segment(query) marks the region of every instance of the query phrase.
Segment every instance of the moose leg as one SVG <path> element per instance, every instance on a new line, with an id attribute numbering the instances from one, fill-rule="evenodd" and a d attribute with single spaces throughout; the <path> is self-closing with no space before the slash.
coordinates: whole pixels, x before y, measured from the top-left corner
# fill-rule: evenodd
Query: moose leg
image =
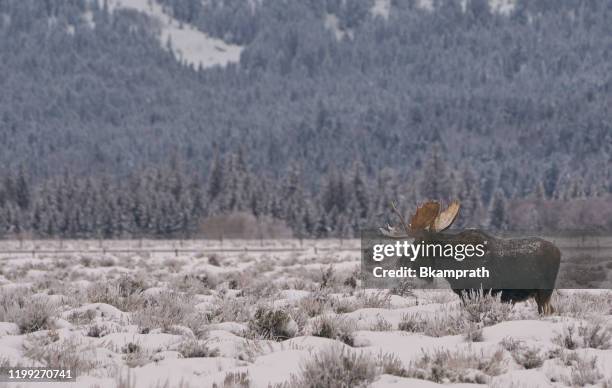
<path id="1" fill-rule="evenodd" d="M 536 293 L 535 298 L 538 308 L 538 313 L 542 315 L 549 315 L 554 313 L 554 309 L 550 303 L 551 295 L 552 297 L 553 290 L 537 290 Z"/>

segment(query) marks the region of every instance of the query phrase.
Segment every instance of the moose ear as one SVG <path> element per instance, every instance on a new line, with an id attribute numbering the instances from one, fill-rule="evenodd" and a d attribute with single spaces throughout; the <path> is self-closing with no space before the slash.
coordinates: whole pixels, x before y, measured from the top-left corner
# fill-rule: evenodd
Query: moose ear
<path id="1" fill-rule="evenodd" d="M 440 206 L 438 202 L 433 201 L 429 201 L 418 207 L 414 215 L 412 216 L 410 224 L 410 231 L 413 232 L 424 230 L 432 225 L 438 215 L 440 210 Z"/>
<path id="2" fill-rule="evenodd" d="M 446 230 L 453 223 L 457 216 L 460 208 L 460 204 L 456 199 L 443 211 L 435 218 L 433 228 L 435 232 L 440 232 Z"/>

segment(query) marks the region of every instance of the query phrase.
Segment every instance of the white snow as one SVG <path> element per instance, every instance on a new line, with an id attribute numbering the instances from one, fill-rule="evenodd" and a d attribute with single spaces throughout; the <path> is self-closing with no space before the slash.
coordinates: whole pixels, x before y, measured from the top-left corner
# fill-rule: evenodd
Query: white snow
<path id="1" fill-rule="evenodd" d="M 83 17 L 84 20 L 87 25 L 91 28 L 95 28 L 95 24 L 94 19 L 93 12 L 89 10 L 88 10 L 84 12 Z"/>
<path id="2" fill-rule="evenodd" d="M 506 15 L 510 14 L 513 10 L 516 4 L 516 0 L 489 0 L 490 7 L 493 12 L 501 14 Z M 433 10 L 434 4 L 434 0 L 417 0 L 417 6 L 422 9 L 430 11 Z M 466 0 L 461 0 L 461 6 L 464 12 L 466 10 L 467 2 Z M 378 0 L 376 1 L 382 1 Z"/>
<path id="3" fill-rule="evenodd" d="M 29 359 L 28 350 L 33 338 L 57 338 L 61 341 L 76 340 L 86 349 L 80 356 L 97 363 L 95 368 L 80 375 L 76 383 L 62 384 L 41 383 L 23 384 L 24 387 L 68 386 L 112 388 L 117 386 L 117 375 L 130 376 L 134 387 L 178 386 L 181 381 L 191 387 L 222 386 L 228 375 L 237 377 L 246 372 L 252 388 L 264 387 L 289 381 L 317 353 L 333 347 L 340 347 L 346 351 L 364 353 L 374 359 L 382 354 L 394 355 L 405 368 L 422 358 L 424 353 L 443 351 L 487 356 L 503 348 L 501 343 L 511 339 L 531 349 L 537 349 L 544 358 L 541 366 L 529 370 L 514 361 L 510 352 L 503 349 L 505 367 L 501 374 L 490 379 L 493 387 L 565 387 L 575 366 L 566 365 L 561 353 L 589 359 L 595 356 L 602 383 L 612 378 L 612 349 L 583 348 L 568 350 L 559 345 L 559 337 L 567 328 L 597 321 L 612 329 L 611 304 L 606 291 L 560 291 L 561 295 L 573 305 L 586 301 L 601 300 L 602 308 L 597 311 L 576 309 L 577 315 L 559 313 L 549 317 L 539 317 L 534 302 L 516 303 L 508 320 L 483 328 L 481 342 L 469 343 L 462 334 L 437 337 L 397 329 L 404 315 L 417 315 L 430 325 L 443 316 L 453 317 L 463 309 L 458 297 L 451 290 L 416 290 L 408 296 L 393 295 L 385 307 L 367 307 L 363 301 L 378 291 L 349 288 L 344 282 L 360 265 L 359 241 L 332 241 L 304 241 L 305 252 L 258 252 L 242 250 L 217 254 L 218 266 L 209 264 L 210 255 L 202 251 L 221 242 L 191 240 L 182 242 L 166 241 L 140 243 L 136 241 L 88 242 L 64 241 L 64 247 L 84 251 L 70 255 L 37 254 L 33 259 L 31 253 L 0 255 L 5 284 L 0 289 L 0 296 L 27 295 L 31 298 L 41 298 L 58 308 L 57 316 L 50 321 L 54 330 L 40 330 L 34 333 L 20 333 L 18 322 L 0 322 L 0 358 L 12 364 L 43 363 L 38 359 Z M 99 282 L 111 284 L 124 275 L 143 280 L 144 289 L 138 296 L 153 302 L 163 292 L 189 286 L 180 282 L 185 276 L 197 276 L 193 289 L 182 289 L 186 293 L 193 293 L 192 305 L 197 313 L 212 314 L 211 323 L 204 316 L 205 332 L 197 341 L 218 352 L 214 356 L 204 357 L 200 354 L 183 355 L 180 347 L 195 340 L 195 331 L 183 320 L 164 332 L 161 327 L 152 327 L 146 334 L 134 323 L 139 311 L 121 309 L 122 304 L 112 305 L 114 298 L 93 299 L 87 289 L 92 286 L 102 296 L 104 288 L 97 289 Z M 252 333 L 248 316 L 231 314 L 231 310 L 244 308 L 251 318 L 259 305 L 275 306 L 294 314 L 292 324 L 296 337 L 282 341 L 262 339 Z M 338 340 L 313 336 L 312 323 L 323 316 L 345 320 L 355 329 L 351 347 Z M 428 388 L 481 387 L 485 385 L 435 382 L 383 374 L 373 382 L 372 387 L 423 387 Z M 312 303 L 310 296 L 324 292 L 328 297 L 354 307 L 354 311 L 339 313 L 328 307 L 313 316 L 299 314 L 305 303 Z M 242 241 L 234 242 L 225 240 L 224 248 L 298 247 L 298 242 Z M 158 250 L 149 254 L 108 253 L 104 256 L 92 252 L 99 244 L 110 250 L 128 247 Z M 128 366 L 126 349 L 131 342 L 142 351 L 142 364 Z M 334 267 L 331 289 L 321 290 L 320 284 L 322 273 L 330 264 Z M 175 247 L 191 248 L 197 252 L 175 254 Z M 227 318 L 219 319 L 215 312 L 220 307 L 228 311 Z M 54 248 L 54 242 L 38 242 L 41 248 Z M 98 336 L 87 336 L 92 326 L 98 327 Z M 229 280 L 237 280 L 238 285 L 228 290 Z M 376 328 L 381 320 L 390 325 L 384 329 Z M 17 243 L 5 240 L 0 246 L 9 247 Z M 212 285 L 201 286 L 199 280 L 212 281 Z M 7 315 L 3 320 L 11 321 L 12 317 Z M 171 249 L 164 254 L 160 248 Z M 273 291 L 266 295 L 268 285 Z"/>
<path id="4" fill-rule="evenodd" d="M 20 331 L 18 326 L 14 323 L 4 322 L 0 322 L 0 337 L 8 335 L 18 335 Z"/>
<path id="5" fill-rule="evenodd" d="M 416 4 L 417 6 L 418 7 L 425 10 L 432 11 L 433 9 L 433 0 L 417 0 Z"/>
<path id="6" fill-rule="evenodd" d="M 518 387 L 543 388 L 554 387 L 549 378 L 542 371 L 536 370 L 518 370 L 493 378 L 491 382 L 491 386 L 507 387 Z"/>
<path id="7" fill-rule="evenodd" d="M 243 47 L 227 43 L 220 39 L 211 37 L 187 23 L 181 22 L 164 12 L 161 6 L 153 0 L 109 0 L 109 9 L 124 8 L 133 9 L 143 13 L 155 20 L 159 21 L 161 29 L 159 38 L 161 46 L 165 48 L 170 40 L 174 53 L 179 61 L 198 67 L 224 66 L 230 63 L 238 63 Z"/>
<path id="8" fill-rule="evenodd" d="M 376 16 L 379 16 L 385 19 L 388 19 L 389 17 L 390 10 L 391 6 L 391 0 L 375 0 L 373 7 L 371 9 L 371 13 Z"/>
<path id="9" fill-rule="evenodd" d="M 353 39 L 353 30 L 344 30 L 340 28 L 339 21 L 336 15 L 332 14 L 326 14 L 324 21 L 325 28 L 333 32 L 337 40 L 340 41 L 346 37 Z"/>
<path id="10" fill-rule="evenodd" d="M 382 375 L 379 379 L 372 384 L 371 388 L 399 388 L 403 387 L 420 388 L 483 388 L 483 385 L 477 384 L 458 383 L 456 384 L 439 384 L 429 381 L 410 378 L 405 378 L 389 375 Z"/>
<path id="11" fill-rule="evenodd" d="M 514 9 L 516 5 L 516 0 L 490 0 L 490 3 L 491 9 L 495 12 L 506 15 L 510 14 Z"/>

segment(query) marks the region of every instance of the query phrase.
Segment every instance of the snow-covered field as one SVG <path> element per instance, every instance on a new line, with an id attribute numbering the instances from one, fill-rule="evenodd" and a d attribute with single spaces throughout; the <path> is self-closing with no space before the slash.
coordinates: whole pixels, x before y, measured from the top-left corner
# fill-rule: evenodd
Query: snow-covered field
<path id="1" fill-rule="evenodd" d="M 288 241 L 223 242 L 223 248 L 251 248 L 242 252 L 204 253 L 208 249 L 221 247 L 219 242 L 61 242 L 1 242 L 0 249 L 64 249 L 72 253 L 0 254 L 0 366 L 39 366 L 70 367 L 78 371 L 77 383 L 6 383 L 6 387 L 214 387 L 329 387 L 354 386 L 399 387 L 475 386 L 512 387 L 612 386 L 612 292 L 563 290 L 556 293 L 553 301 L 556 312 L 552 316 L 540 317 L 532 301 L 509 306 L 487 296 L 463 305 L 451 290 L 361 290 L 358 279 L 359 261 L 358 241 Z M 110 249 L 130 248 L 171 250 L 159 253 L 99 253 L 98 248 Z M 301 247 L 305 250 L 290 252 L 253 252 L 255 248 Z M 203 250 L 198 253 L 171 252 L 177 248 Z"/>

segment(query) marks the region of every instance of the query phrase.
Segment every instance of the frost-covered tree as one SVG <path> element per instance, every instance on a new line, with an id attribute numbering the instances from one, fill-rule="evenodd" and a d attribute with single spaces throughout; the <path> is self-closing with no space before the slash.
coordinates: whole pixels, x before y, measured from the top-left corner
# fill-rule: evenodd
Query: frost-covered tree
<path id="1" fill-rule="evenodd" d="M 434 145 L 430 154 L 423 168 L 420 184 L 420 194 L 423 199 L 434 200 L 451 200 L 453 191 L 452 182 L 446 164 L 442 156 L 438 145 Z"/>
<path id="2" fill-rule="evenodd" d="M 507 221 L 507 205 L 506 198 L 503 192 L 498 189 L 494 194 L 489 212 L 489 227 L 495 230 L 503 230 L 507 229 L 508 225 Z"/>

